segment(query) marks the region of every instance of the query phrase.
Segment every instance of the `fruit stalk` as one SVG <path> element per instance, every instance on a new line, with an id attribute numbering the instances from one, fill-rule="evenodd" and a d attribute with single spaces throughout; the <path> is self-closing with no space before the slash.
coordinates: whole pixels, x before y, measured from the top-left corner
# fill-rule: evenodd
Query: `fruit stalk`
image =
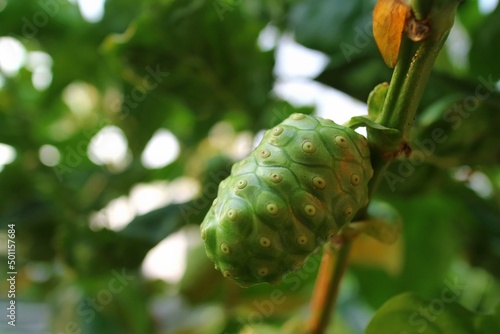
<path id="1" fill-rule="evenodd" d="M 329 322 L 330 315 L 334 313 L 335 303 L 339 291 L 340 283 L 347 268 L 347 259 L 352 242 L 350 241 L 344 241 L 338 248 L 338 254 L 335 256 L 332 243 L 326 244 L 316 283 L 314 294 L 312 301 L 312 308 L 313 312 L 309 324 L 308 332 L 312 334 L 315 333 L 323 333 Z"/>
<path id="2" fill-rule="evenodd" d="M 371 160 L 374 174 L 369 184 L 370 199 L 378 187 L 390 163 L 402 153 L 408 155 L 412 152 L 409 143 L 409 132 L 435 60 L 444 43 L 453 25 L 457 7 L 461 0 L 412 0 L 411 5 L 413 18 L 419 22 L 424 21 L 430 32 L 423 40 L 416 42 L 404 35 L 398 60 L 394 70 L 384 104 L 375 121 L 385 127 L 400 130 L 397 138 L 387 136 L 387 133 L 367 128 L 368 138 L 371 154 Z M 325 332 L 338 295 L 339 284 L 346 269 L 351 240 L 339 249 L 337 256 L 333 256 L 330 249 L 324 253 L 321 266 L 311 304 L 312 310 L 312 316 L 308 326 L 311 334 L 321 334 Z M 366 216 L 366 209 L 358 213 L 357 220 L 363 220 Z"/>

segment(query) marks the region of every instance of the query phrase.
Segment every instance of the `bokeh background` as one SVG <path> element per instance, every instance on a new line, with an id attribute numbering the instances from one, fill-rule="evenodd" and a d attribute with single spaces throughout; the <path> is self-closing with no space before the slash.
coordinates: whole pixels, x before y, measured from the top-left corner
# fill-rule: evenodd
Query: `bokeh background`
<path id="1" fill-rule="evenodd" d="M 355 115 L 367 114 L 365 102 L 374 85 L 390 80 L 391 70 L 385 67 L 371 35 L 371 14 L 375 1 L 305 0 L 146 0 L 42 0 L 36 1 L 0 0 L 0 214 L 1 308 L 6 314 L 7 296 L 8 225 L 15 224 L 17 326 L 8 326 L 5 315 L 1 314 L 0 333 L 285 333 L 305 319 L 320 257 L 312 256 L 301 271 L 291 274 L 279 286 L 261 285 L 244 290 L 220 275 L 205 255 L 198 227 L 216 194 L 218 183 L 228 175 L 232 163 L 250 153 L 264 132 L 294 112 L 312 113 L 342 123 Z M 476 314 L 492 313 L 500 299 L 500 93 L 500 8 L 495 0 L 469 1 L 460 6 L 456 23 L 432 73 L 416 122 L 413 136 L 414 160 L 395 162 L 376 197 L 395 205 L 404 218 L 404 232 L 394 245 L 384 245 L 368 237 L 360 237 L 354 245 L 350 268 L 343 283 L 332 333 L 361 333 L 377 308 L 394 295 L 408 290 L 433 299 L 452 283 L 458 286 L 457 301 Z M 433 133 L 436 129 L 444 131 L 447 140 L 435 142 Z"/>

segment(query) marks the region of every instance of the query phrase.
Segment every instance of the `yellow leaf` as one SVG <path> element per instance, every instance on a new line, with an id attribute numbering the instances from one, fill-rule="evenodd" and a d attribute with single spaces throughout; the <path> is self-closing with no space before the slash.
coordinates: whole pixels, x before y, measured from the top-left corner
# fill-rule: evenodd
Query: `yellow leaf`
<path id="1" fill-rule="evenodd" d="M 400 0 L 378 0 L 373 12 L 373 33 L 377 45 L 386 65 L 391 68 L 395 66 L 398 58 L 402 37 L 406 19 L 409 12 L 409 7 Z"/>
<path id="2" fill-rule="evenodd" d="M 375 239 L 367 235 L 362 234 L 353 242 L 350 254 L 350 261 L 354 264 L 369 267 L 376 267 L 384 269 L 387 272 L 392 275 L 396 275 L 401 272 L 403 265 L 403 257 L 404 243 L 401 237 L 393 244 L 389 245 L 381 243 Z"/>

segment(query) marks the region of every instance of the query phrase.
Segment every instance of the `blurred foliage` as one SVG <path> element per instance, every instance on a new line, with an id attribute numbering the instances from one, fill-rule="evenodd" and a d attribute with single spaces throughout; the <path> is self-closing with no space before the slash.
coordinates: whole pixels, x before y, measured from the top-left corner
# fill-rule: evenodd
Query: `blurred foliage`
<path id="1" fill-rule="evenodd" d="M 186 271 L 178 284 L 144 278 L 140 266 L 150 250 L 171 234 L 179 230 L 191 236 L 215 197 L 217 184 L 227 176 L 235 157 L 209 140 L 218 124 L 229 124 L 236 134 L 253 134 L 273 126 L 294 112 L 312 113 L 312 107 L 293 106 L 271 92 L 277 80 L 273 73 L 277 47 L 263 51 L 258 45 L 259 34 L 268 26 L 274 26 L 280 34 L 292 34 L 300 45 L 326 53 L 330 62 L 315 80 L 365 102 L 374 86 L 390 79 L 391 72 L 384 64 L 371 35 L 371 14 L 375 1 L 299 0 L 262 1 L 206 0 L 106 0 L 104 17 L 94 24 L 83 19 L 77 5 L 64 0 L 30 1 L 7 0 L 0 3 L 0 36 L 16 38 L 28 52 L 43 51 L 52 57 L 50 86 L 38 91 L 31 82 L 33 69 L 24 65 L 16 75 L 3 74 L 0 89 L 0 142 L 15 147 L 16 158 L 0 171 L 2 263 L 8 261 L 4 244 L 8 224 L 16 224 L 17 276 L 17 301 L 50 304 L 50 318 L 38 320 L 46 325 L 45 332 L 19 327 L 22 333 L 179 333 L 300 333 L 301 321 L 307 317 L 309 301 L 321 255 L 312 256 L 301 271 L 288 275 L 279 286 L 263 285 L 243 290 L 217 273 L 207 258 L 197 235 L 189 243 Z M 414 304 L 403 300 L 402 320 L 424 300 L 438 298 L 451 280 L 464 287 L 442 321 L 468 322 L 471 314 L 480 318 L 474 325 L 479 333 L 498 332 L 500 287 L 500 156 L 499 145 L 500 107 L 498 49 L 500 6 L 488 14 L 480 12 L 477 1 L 466 1 L 459 10 L 456 26 L 431 75 L 414 128 L 412 159 L 393 163 L 377 196 L 397 209 L 403 218 L 403 237 L 391 247 L 361 238 L 354 244 L 351 268 L 344 282 L 332 333 L 362 333 L 376 309 L 386 302 L 382 312 L 395 302 L 390 298 L 410 290 Z M 160 181 L 173 182 L 184 176 L 199 181 L 198 196 L 139 214 L 123 229 L 111 230 L 105 217 L 99 228 L 91 224 L 97 213 L 118 197 L 129 196 L 136 185 Z M 86 152 L 92 137 L 109 124 L 122 130 L 128 142 L 129 162 L 124 166 L 94 163 Z M 146 169 L 139 158 L 157 129 L 167 129 L 179 139 L 180 153 L 175 161 L 159 169 Z M 75 84 L 86 91 L 84 105 L 90 104 L 90 112 L 74 113 L 65 97 Z M 51 144 L 62 154 L 59 164 L 49 168 L 38 159 L 40 146 Z M 372 328 L 385 321 L 384 314 L 378 314 Z M 1 284 L 2 300 L 7 293 L 5 279 Z"/>

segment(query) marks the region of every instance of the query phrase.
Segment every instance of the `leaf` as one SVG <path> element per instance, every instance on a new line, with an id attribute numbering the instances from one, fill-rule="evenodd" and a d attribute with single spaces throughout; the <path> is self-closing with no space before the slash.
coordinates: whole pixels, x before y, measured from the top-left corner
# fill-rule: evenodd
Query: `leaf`
<path id="1" fill-rule="evenodd" d="M 471 68 L 471 72 L 477 75 L 486 76 L 493 76 L 494 81 L 500 79 L 500 68 L 498 65 L 498 60 L 500 56 L 500 49 L 491 46 L 500 44 L 500 6 L 498 6 L 494 12 L 489 15 L 477 30 L 476 34 L 472 38 L 472 43 L 469 55 L 469 63 Z"/>
<path id="2" fill-rule="evenodd" d="M 456 103 L 461 100 L 465 99 L 467 96 L 465 93 L 457 92 L 442 97 L 431 104 L 421 112 L 418 118 L 418 127 L 424 127 L 435 126 L 434 123 L 439 121 L 443 118 L 443 114 L 452 107 L 454 103 Z"/>
<path id="3" fill-rule="evenodd" d="M 493 314 L 488 315 L 480 318 L 477 324 L 478 325 L 477 332 L 479 334 L 483 334 L 496 333 L 500 332 L 500 305 L 496 307 L 496 312 Z"/>
<path id="4" fill-rule="evenodd" d="M 119 233 L 122 237 L 126 237 L 146 240 L 154 245 L 162 240 L 185 224 L 200 224 L 208 209 L 211 202 L 210 199 L 202 197 L 182 204 L 170 204 L 164 207 L 157 209 L 135 218 Z"/>
<path id="5" fill-rule="evenodd" d="M 361 268 L 367 268 L 383 270 L 387 274 L 393 277 L 400 274 L 404 265 L 404 243 L 401 237 L 397 242 L 392 244 L 382 243 L 374 238 L 366 234 L 361 234 L 354 240 L 350 255 L 350 260 L 352 264 Z M 384 302 L 396 293 L 403 291 L 405 291 L 400 289 L 394 290 L 398 286 L 393 283 L 392 290 L 381 292 L 386 295 L 382 302 Z M 372 288 L 379 289 L 379 283 L 381 284 L 380 288 L 384 289 L 384 284 L 378 280 L 375 282 L 363 282 Z M 392 280 L 392 278 L 385 277 L 384 279 L 388 279 Z M 374 295 L 377 293 L 369 293 Z M 377 306 L 381 306 L 380 302 Z M 365 292 L 367 290 L 365 286 Z"/>
<path id="6" fill-rule="evenodd" d="M 172 203 L 160 208 L 134 218 L 122 231 L 118 232 L 121 236 L 131 238 L 144 240 L 150 243 L 156 244 L 185 225 L 190 224 L 200 225 L 210 206 L 217 194 L 218 184 L 229 175 L 232 162 L 229 158 L 224 155 L 218 155 L 210 158 L 203 162 L 204 169 L 200 176 L 200 180 L 203 187 L 202 193 L 196 198 L 187 202 L 181 203 Z"/>
<path id="7" fill-rule="evenodd" d="M 481 267 L 485 269 L 497 278 L 500 277 L 500 268 L 498 264 L 500 261 L 500 252 L 498 246 L 498 240 L 500 240 L 500 209 L 498 205 L 498 201 L 493 198 L 485 198 L 481 197 L 464 183 L 460 183 L 450 180 L 445 186 L 443 190 L 463 203 L 463 208 L 467 213 L 471 215 L 471 219 L 467 221 L 468 227 L 463 233 L 466 237 L 467 252 L 467 256 L 472 266 Z M 464 217 L 465 213 L 460 215 Z"/>
<path id="8" fill-rule="evenodd" d="M 161 241 L 186 224 L 200 224 L 212 200 L 207 197 L 199 197 L 191 201 L 179 204 L 170 204 L 164 207 L 134 218 L 124 229 L 118 232 L 106 229 L 95 231 L 90 230 L 87 226 L 75 226 L 68 224 L 63 225 L 59 230 L 57 242 L 63 260 L 71 267 L 78 271 L 80 275 L 91 275 L 108 271 L 114 267 L 119 267 L 135 269 L 140 265 L 149 251 Z"/>
<path id="9" fill-rule="evenodd" d="M 386 65 L 378 60 L 378 50 L 374 44 L 373 49 L 360 49 L 360 54 L 353 55 L 351 59 L 346 59 L 342 54 L 332 57 L 331 63 L 328 66 L 315 80 L 322 83 L 333 87 L 361 101 L 365 101 L 372 90 L 378 83 L 391 80 L 391 70 L 385 66 Z"/>
<path id="10" fill-rule="evenodd" d="M 461 306 L 450 301 L 451 297 L 445 294 L 441 294 L 441 298 L 437 298 L 430 300 L 426 300 L 412 293 L 403 293 L 387 301 L 376 313 L 365 330 L 365 334 L 378 334 L 382 333 L 387 334 L 417 333 L 436 334 L 445 334 L 449 333 L 458 334 L 470 334 L 475 332 L 474 327 L 475 315 Z"/>
<path id="11" fill-rule="evenodd" d="M 492 124 L 500 124 L 500 110 L 497 96 L 492 96 L 484 87 L 484 94 L 488 93 L 488 98 L 482 99 L 460 92 L 444 96 L 426 108 L 418 118 L 418 126 L 415 130 L 414 138 L 410 144 L 413 150 L 413 155 L 425 160 L 426 162 L 442 168 L 446 168 L 477 164 L 490 165 L 497 164 L 500 159 L 500 149 L 495 144 L 500 138 L 500 134 Z"/>
<path id="12" fill-rule="evenodd" d="M 370 17 L 372 6 L 371 2 L 367 1 L 320 0 L 298 1 L 292 8 L 290 12 L 290 27 L 294 32 L 297 42 L 309 48 L 315 49 L 331 55 L 341 53 L 345 47 L 352 50 L 356 53 L 370 47 L 375 48 L 369 27 Z"/>
<path id="13" fill-rule="evenodd" d="M 377 117 L 382 111 L 389 87 L 389 84 L 386 82 L 384 82 L 379 84 L 370 92 L 367 103 L 368 105 L 368 114 L 372 119 L 376 119 Z"/>
<path id="14" fill-rule="evenodd" d="M 253 18 L 245 12 L 245 7 L 241 2 L 201 1 L 165 1 L 146 5 L 130 26 L 126 33 L 118 37 L 113 33 L 102 45 L 102 49 L 109 61 L 121 64 L 117 70 L 130 85 L 125 94 L 131 94 L 135 87 L 141 87 L 144 78 L 150 78 L 148 68 L 170 74 L 149 93 L 159 101 L 154 105 L 131 111 L 130 126 L 136 126 L 147 119 L 152 111 L 165 114 L 164 118 L 171 123 L 168 117 L 174 107 L 157 103 L 163 100 L 178 100 L 184 109 L 194 111 L 191 124 L 186 124 L 179 127 L 187 136 L 200 140 L 206 136 L 210 127 L 231 112 L 239 118 L 246 118 L 246 110 L 252 110 L 251 117 L 247 117 L 246 128 L 253 128 L 268 105 L 268 94 L 272 87 L 273 80 L 272 71 L 274 60 L 273 52 L 262 52 L 256 42 L 260 33 L 267 23 Z"/>
<path id="15" fill-rule="evenodd" d="M 481 26 L 487 16 L 482 13 L 480 9 L 479 1 L 466 1 L 461 4 L 459 9 L 457 12 L 457 17 L 462 25 L 464 26 L 465 30 L 469 35 L 471 37 L 477 33 Z"/>
<path id="16" fill-rule="evenodd" d="M 184 296 L 192 303 L 200 303 L 210 298 L 221 284 L 227 284 L 227 280 L 224 280 L 220 272 L 214 269 L 214 264 L 207 256 L 203 244 L 199 244 L 188 250 L 186 268 L 179 287 L 179 292 Z"/>
<path id="17" fill-rule="evenodd" d="M 410 8 L 404 4 L 399 0 L 379 0 L 374 8 L 373 17 L 373 32 L 376 43 L 385 62 L 388 67 L 393 68 L 397 61 L 407 14 Z"/>
<path id="18" fill-rule="evenodd" d="M 364 126 L 374 131 L 380 132 L 389 137 L 390 136 L 391 138 L 399 136 L 400 131 L 396 129 L 386 127 L 374 121 L 370 117 L 362 116 L 353 117 L 346 123 L 343 125 L 355 129 Z"/>
<path id="19" fill-rule="evenodd" d="M 358 282 L 359 290 L 359 294 L 363 296 L 363 298 L 373 309 L 377 309 L 393 296 L 403 291 L 398 287 L 396 278 L 394 277 L 394 273 L 390 271 L 388 266 L 382 264 L 375 266 L 369 266 L 353 262 L 352 261 L 348 272 L 352 273 Z"/>
<path id="20" fill-rule="evenodd" d="M 262 325 L 258 324 L 260 325 L 248 325 L 243 328 L 239 333 L 242 334 L 278 334 L 283 332 L 279 329 L 279 328 L 268 325 Z"/>
<path id="21" fill-rule="evenodd" d="M 395 206 L 402 215 L 405 223 L 404 234 L 405 258 L 403 271 L 400 276 L 400 285 L 402 289 L 414 291 L 422 295 L 431 295 L 435 290 L 443 288 L 443 282 L 449 273 L 453 261 L 463 245 L 464 224 L 470 219 L 470 215 L 463 209 L 463 204 L 450 196 L 449 192 L 444 191 L 440 192 L 435 190 L 425 192 L 418 196 L 409 197 L 396 194 L 390 198 L 384 198 Z"/>
<path id="22" fill-rule="evenodd" d="M 395 243 L 402 230 L 402 218 L 398 211 L 388 203 L 376 200 L 372 200 L 368 208 L 368 213 L 369 219 L 364 221 L 354 222 L 348 225 L 349 228 L 359 232 L 362 232 L 367 234 L 383 243 L 390 244 Z"/>
<path id="23" fill-rule="evenodd" d="M 315 80 L 333 87 L 344 92 L 361 101 L 365 101 L 369 93 L 377 83 L 390 80 L 390 70 L 377 58 L 378 52 L 372 32 L 372 14 L 374 1 L 351 1 L 347 2 L 340 0 L 312 0 L 297 2 L 292 8 L 289 16 L 290 28 L 294 32 L 296 41 L 306 47 L 318 50 L 330 56 L 330 62 L 327 69 L 320 74 Z"/>
<path id="24" fill-rule="evenodd" d="M 368 117 L 364 116 L 354 116 L 356 117 L 352 117 L 350 121 L 348 122 L 348 126 L 352 128 L 356 128 L 361 126 L 365 126 L 374 129 L 387 132 L 388 133 L 396 135 L 399 134 L 399 130 L 391 128 L 386 127 L 374 121 Z"/>
<path id="25" fill-rule="evenodd" d="M 376 147 L 385 151 L 390 152 L 391 149 L 395 151 L 400 149 L 399 144 L 394 144 L 400 142 L 400 131 L 396 129 L 386 127 L 378 123 L 371 119 L 371 116 L 354 116 L 346 123 L 343 125 L 355 129 L 364 126 L 367 128 L 368 140 L 372 148 Z"/>

